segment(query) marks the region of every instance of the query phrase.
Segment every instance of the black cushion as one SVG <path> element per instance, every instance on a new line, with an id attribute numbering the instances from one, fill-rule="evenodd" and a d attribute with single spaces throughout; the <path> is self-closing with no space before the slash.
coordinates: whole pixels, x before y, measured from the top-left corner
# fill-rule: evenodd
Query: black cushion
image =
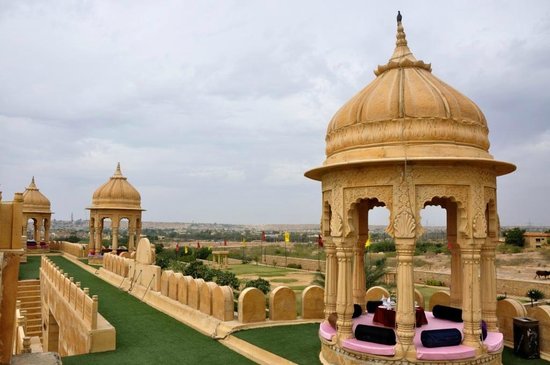
<path id="1" fill-rule="evenodd" d="M 481 336 L 481 340 L 483 341 L 487 338 L 488 332 L 487 328 L 487 324 L 483 319 L 481 322 L 481 329 L 482 331 Z"/>
<path id="2" fill-rule="evenodd" d="M 455 346 L 460 345 L 462 338 L 461 333 L 458 329 L 452 328 L 454 329 L 445 329 L 429 330 L 425 330 L 421 332 L 421 341 L 423 346 L 429 348 L 448 346 Z"/>
<path id="3" fill-rule="evenodd" d="M 462 317 L 462 310 L 458 308 L 451 307 L 442 305 L 435 305 L 432 310 L 432 315 L 436 318 L 448 320 L 455 322 L 463 322 Z"/>
<path id="4" fill-rule="evenodd" d="M 352 318 L 356 318 L 360 316 L 361 315 L 363 311 L 361 306 L 357 304 L 354 304 L 354 312 L 352 316 Z"/>
<path id="5" fill-rule="evenodd" d="M 367 304 L 367 312 L 370 313 L 374 313 L 377 307 L 381 305 L 382 305 L 382 301 L 368 301 Z"/>
<path id="6" fill-rule="evenodd" d="M 355 338 L 362 341 L 366 341 L 376 343 L 387 345 L 396 345 L 396 336 L 394 330 L 390 328 L 378 327 L 377 326 L 361 325 L 361 324 L 356 326 L 355 333 Z"/>

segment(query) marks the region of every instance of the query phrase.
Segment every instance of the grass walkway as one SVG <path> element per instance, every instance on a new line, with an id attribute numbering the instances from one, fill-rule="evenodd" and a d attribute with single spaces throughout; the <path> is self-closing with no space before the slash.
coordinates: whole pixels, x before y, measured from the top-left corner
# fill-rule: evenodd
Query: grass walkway
<path id="1" fill-rule="evenodd" d="M 172 318 L 141 302 L 136 298 L 114 287 L 84 270 L 62 257 L 50 257 L 58 266 L 82 283 L 82 287 L 90 287 L 90 294 L 99 294 L 99 312 L 116 328 L 117 338 L 117 347 L 116 351 L 66 357 L 62 359 L 64 365 L 94 364 L 98 365 L 123 364 L 135 365 L 166 364 L 219 364 L 223 362 L 230 364 L 254 364 L 250 360 L 236 353 L 217 342 L 188 327 Z M 29 257 L 29 266 L 22 265 L 21 276 L 26 277 L 35 265 L 34 259 L 39 261 L 41 257 Z"/>
<path id="2" fill-rule="evenodd" d="M 320 348 L 320 341 L 318 336 L 319 324 L 306 324 L 302 325 L 280 326 L 275 327 L 252 329 L 234 333 L 234 336 L 280 356 L 298 364 L 320 364 L 319 358 Z"/>

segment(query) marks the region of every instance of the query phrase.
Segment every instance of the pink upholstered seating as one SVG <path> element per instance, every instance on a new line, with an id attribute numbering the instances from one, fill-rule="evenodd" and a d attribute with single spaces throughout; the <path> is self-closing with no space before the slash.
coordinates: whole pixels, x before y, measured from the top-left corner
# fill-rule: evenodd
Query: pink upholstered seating
<path id="1" fill-rule="evenodd" d="M 384 345 L 371 342 L 362 341 L 354 339 L 343 340 L 342 344 L 344 348 L 354 351 L 371 354 L 385 356 L 391 356 L 395 355 L 395 346 Z"/>
<path id="2" fill-rule="evenodd" d="M 320 336 L 329 341 L 331 341 L 333 336 L 336 335 L 336 330 L 326 321 L 325 321 L 321 323 L 319 331 Z"/>
<path id="3" fill-rule="evenodd" d="M 475 357 L 475 352 L 474 348 L 463 345 L 434 348 L 427 348 L 423 346 L 420 339 L 421 331 L 426 330 L 449 328 L 456 328 L 461 331 L 463 330 L 463 324 L 435 318 L 431 312 L 425 312 L 429 324 L 416 328 L 416 333 L 413 342 L 416 348 L 417 358 L 421 360 L 457 360 Z M 354 338 L 343 341 L 342 346 L 351 351 L 383 356 L 395 356 L 395 346 L 386 345 L 363 341 Z M 484 343 L 490 353 L 499 351 L 503 345 L 503 334 L 496 332 L 488 332 L 487 338 L 485 339 Z M 373 322 L 373 314 L 367 313 L 353 319 L 352 331 L 355 332 L 356 326 L 360 324 L 383 327 L 382 325 Z M 327 321 L 321 323 L 319 331 L 320 336 L 327 340 L 331 341 L 336 332 Z"/>

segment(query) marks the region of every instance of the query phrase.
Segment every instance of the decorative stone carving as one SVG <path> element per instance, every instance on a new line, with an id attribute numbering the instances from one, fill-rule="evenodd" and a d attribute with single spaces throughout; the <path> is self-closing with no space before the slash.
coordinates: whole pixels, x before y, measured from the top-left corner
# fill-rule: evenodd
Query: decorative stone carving
<path id="1" fill-rule="evenodd" d="M 398 214 L 393 223 L 393 229 L 395 237 L 406 238 L 415 238 L 415 231 L 416 225 L 414 217 L 409 212 L 405 211 Z"/>
<path id="2" fill-rule="evenodd" d="M 485 215 L 480 212 L 478 212 L 474 218 L 473 223 L 473 236 L 476 238 L 482 238 L 486 237 L 487 227 L 485 216 Z"/>
<path id="3" fill-rule="evenodd" d="M 343 230 L 342 218 L 339 213 L 334 213 L 333 211 L 331 222 L 331 235 L 334 237 L 339 237 L 343 235 L 342 228 Z"/>

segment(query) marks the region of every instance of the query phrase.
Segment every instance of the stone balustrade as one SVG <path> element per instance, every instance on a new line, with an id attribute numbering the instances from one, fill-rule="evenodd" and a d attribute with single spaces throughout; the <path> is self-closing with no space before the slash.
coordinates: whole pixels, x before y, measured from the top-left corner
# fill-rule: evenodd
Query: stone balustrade
<path id="1" fill-rule="evenodd" d="M 79 258 L 85 257 L 89 254 L 87 249 L 88 245 L 86 244 L 73 243 L 65 241 L 52 241 L 49 246 L 51 250 L 58 250 L 76 257 Z"/>
<path id="2" fill-rule="evenodd" d="M 74 279 L 60 269 L 50 260 L 46 256 L 42 256 L 40 274 L 42 301 L 43 335 L 45 350 L 59 352 L 61 356 L 65 356 L 114 350 L 116 346 L 116 335 L 115 328 L 98 313 L 98 295 L 90 296 L 88 288 L 81 288 L 79 282 L 74 283 Z"/>

